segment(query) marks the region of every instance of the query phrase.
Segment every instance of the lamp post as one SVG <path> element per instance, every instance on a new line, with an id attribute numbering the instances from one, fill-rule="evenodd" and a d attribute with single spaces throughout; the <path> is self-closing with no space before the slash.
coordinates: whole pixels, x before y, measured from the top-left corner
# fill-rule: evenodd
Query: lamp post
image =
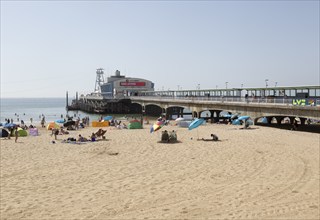
<path id="1" fill-rule="evenodd" d="M 279 82 L 275 82 L 275 87 L 277 87 L 277 83 Z"/>
<path id="2" fill-rule="evenodd" d="M 267 89 L 268 85 L 268 81 L 270 80 L 266 79 L 265 78 L 266 88 Z M 264 96 L 266 97 L 267 95 L 267 91 L 266 89 L 265 92 Z"/>
<path id="3" fill-rule="evenodd" d="M 225 82 L 226 86 L 226 88 L 227 90 L 228 82 Z"/>

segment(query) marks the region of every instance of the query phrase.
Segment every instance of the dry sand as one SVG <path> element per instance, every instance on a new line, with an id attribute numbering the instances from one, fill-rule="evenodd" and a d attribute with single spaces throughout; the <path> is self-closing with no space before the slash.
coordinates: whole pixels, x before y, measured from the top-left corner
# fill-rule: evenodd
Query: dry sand
<path id="1" fill-rule="evenodd" d="M 320 138 L 319 134 L 252 126 L 252 129 L 244 130 L 232 125 L 212 125 L 207 124 L 191 131 L 173 126 L 168 126 L 161 129 L 176 130 L 181 143 L 171 144 L 158 143 L 161 130 L 153 134 L 149 132 L 149 125 L 139 130 L 117 130 L 108 126 L 107 141 L 93 142 L 80 145 L 61 143 L 62 139 L 80 134 L 87 137 L 96 129 L 91 127 L 76 131 L 71 131 L 70 135 L 59 136 L 56 144 L 50 143 L 53 139 L 46 130 L 40 130 L 41 136 L 20 138 L 16 144 L 13 139 L 1 141 L 1 219 L 153 219 L 319 219 L 319 184 L 319 152 Z M 217 134 L 221 141 L 217 142 L 196 141 L 197 137 L 209 138 L 211 133 Z"/>

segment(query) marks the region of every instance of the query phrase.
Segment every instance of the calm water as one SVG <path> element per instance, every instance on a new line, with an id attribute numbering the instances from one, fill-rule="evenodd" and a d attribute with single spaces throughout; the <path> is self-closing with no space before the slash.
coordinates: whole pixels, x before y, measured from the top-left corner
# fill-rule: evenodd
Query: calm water
<path id="1" fill-rule="evenodd" d="M 80 111 L 71 111 L 67 112 L 65 107 L 66 107 L 66 98 L 1 98 L 0 101 L 1 117 L 0 122 L 4 123 L 6 118 L 13 119 L 13 123 L 19 123 L 22 119 L 27 125 L 30 124 L 30 118 L 32 118 L 34 124 L 40 123 L 42 115 L 44 115 L 47 123 L 56 120 L 61 119 L 61 115 L 65 118 L 67 114 L 70 116 L 78 117 L 82 118 L 89 115 L 90 120 L 97 120 L 102 115 L 98 114 L 90 114 Z M 191 119 L 193 117 L 190 115 L 183 116 L 187 119 Z M 115 115 L 114 114 L 115 118 L 120 118 L 125 115 Z M 133 117 L 140 117 L 140 115 L 133 115 Z M 174 119 L 178 116 L 173 116 Z"/>
<path id="2" fill-rule="evenodd" d="M 20 120 L 24 120 L 25 123 L 30 123 L 30 118 L 32 118 L 34 123 L 39 123 L 41 118 L 42 113 L 45 116 L 46 122 L 54 121 L 61 118 L 61 114 L 65 118 L 67 113 L 65 106 L 66 106 L 66 98 L 1 98 L 0 103 L 1 101 L 1 118 L 0 122 L 4 123 L 6 118 L 13 119 L 14 123 L 19 123 L 18 119 Z M 69 111 L 68 114 L 73 117 L 75 113 L 77 117 L 83 118 L 81 117 L 89 116 L 91 120 L 96 120 L 100 115 L 93 115 L 87 114 L 81 111 Z"/>

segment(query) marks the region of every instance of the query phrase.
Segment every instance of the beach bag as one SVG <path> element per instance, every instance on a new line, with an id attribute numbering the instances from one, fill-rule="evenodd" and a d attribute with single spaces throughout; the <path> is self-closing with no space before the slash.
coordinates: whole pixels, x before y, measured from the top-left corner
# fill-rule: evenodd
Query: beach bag
<path id="1" fill-rule="evenodd" d="M 32 136 L 38 136 L 39 135 L 38 130 L 37 128 L 30 128 L 29 131 L 29 135 Z"/>

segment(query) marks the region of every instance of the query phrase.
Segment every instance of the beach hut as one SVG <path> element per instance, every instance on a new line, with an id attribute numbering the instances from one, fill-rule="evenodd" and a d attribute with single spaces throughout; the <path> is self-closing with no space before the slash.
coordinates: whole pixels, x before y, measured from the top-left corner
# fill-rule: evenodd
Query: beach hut
<path id="1" fill-rule="evenodd" d="M 5 129 L 1 128 L 0 131 L 0 137 L 8 137 L 9 136 L 9 132 Z"/>
<path id="2" fill-rule="evenodd" d="M 38 136 L 39 135 L 38 130 L 37 128 L 30 128 L 29 131 L 29 135 L 32 136 Z"/>
<path id="3" fill-rule="evenodd" d="M 134 120 L 130 121 L 128 125 L 128 129 L 142 129 L 142 126 L 140 121 L 138 120 Z"/>
<path id="4" fill-rule="evenodd" d="M 21 128 L 18 128 L 18 135 L 19 137 L 23 137 L 28 136 L 28 135 L 27 131 Z"/>
<path id="5" fill-rule="evenodd" d="M 47 130 L 58 129 L 60 128 L 60 126 L 54 122 L 50 122 L 47 126 Z"/>

